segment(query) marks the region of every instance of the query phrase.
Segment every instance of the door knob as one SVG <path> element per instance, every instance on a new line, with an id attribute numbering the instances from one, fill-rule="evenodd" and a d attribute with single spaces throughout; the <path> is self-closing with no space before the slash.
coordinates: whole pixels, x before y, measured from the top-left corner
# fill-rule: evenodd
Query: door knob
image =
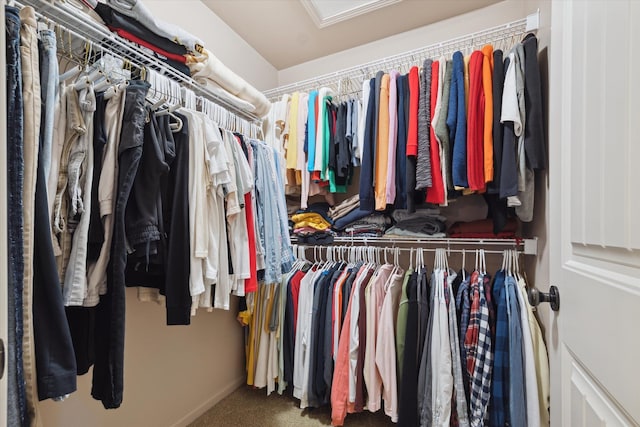
<path id="1" fill-rule="evenodd" d="M 0 379 L 2 379 L 4 374 L 5 366 L 5 353 L 4 342 L 1 338 L 0 341 Z"/>
<path id="2" fill-rule="evenodd" d="M 551 286 L 548 294 L 539 291 L 535 288 L 528 288 L 527 292 L 528 294 L 528 299 L 531 305 L 535 307 L 541 303 L 546 302 L 550 303 L 551 309 L 558 312 L 560 304 L 560 297 L 558 288 L 555 286 Z"/>

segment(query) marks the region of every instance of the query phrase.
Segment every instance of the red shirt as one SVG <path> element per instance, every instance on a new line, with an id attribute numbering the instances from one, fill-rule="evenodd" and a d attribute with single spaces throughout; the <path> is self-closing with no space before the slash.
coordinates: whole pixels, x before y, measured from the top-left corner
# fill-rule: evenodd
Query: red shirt
<path id="1" fill-rule="evenodd" d="M 108 28 L 120 36 L 139 45 L 147 48 L 171 60 L 184 64 L 186 64 L 186 57 L 183 55 L 174 54 L 166 51 L 146 41 L 139 38 L 123 29 L 113 27 L 109 26 Z"/>
<path id="2" fill-rule="evenodd" d="M 256 292 L 258 288 L 257 271 L 257 264 L 256 241 L 252 205 L 251 192 L 244 195 L 245 210 L 247 226 L 250 261 L 250 277 L 245 280 L 245 293 Z M 236 136 L 237 143 L 241 144 L 240 139 Z"/>
<path id="3" fill-rule="evenodd" d="M 419 79 L 418 68 L 414 66 L 411 69 L 409 73 L 409 118 L 407 139 L 406 156 L 417 156 L 418 150 L 418 117 L 419 95 L 420 86 Z"/>
<path id="4" fill-rule="evenodd" d="M 484 130 L 485 100 L 483 88 L 483 65 L 484 55 L 479 51 L 474 51 L 471 56 L 469 66 L 469 92 L 467 130 L 467 167 L 468 183 L 471 190 L 483 192 L 485 190 L 484 167 Z"/>

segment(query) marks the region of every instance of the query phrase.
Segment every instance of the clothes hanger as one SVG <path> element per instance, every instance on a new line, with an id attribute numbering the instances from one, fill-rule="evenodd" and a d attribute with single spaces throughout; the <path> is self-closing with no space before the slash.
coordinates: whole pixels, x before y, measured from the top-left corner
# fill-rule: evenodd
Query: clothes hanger
<path id="1" fill-rule="evenodd" d="M 413 254 L 414 250 L 412 246 L 410 249 L 410 255 L 409 259 L 410 259 L 409 269 L 412 270 L 413 270 Z"/>
<path id="2" fill-rule="evenodd" d="M 462 270 L 461 268 L 462 278 L 464 282 L 466 279 L 466 250 L 464 249 L 462 249 Z"/>

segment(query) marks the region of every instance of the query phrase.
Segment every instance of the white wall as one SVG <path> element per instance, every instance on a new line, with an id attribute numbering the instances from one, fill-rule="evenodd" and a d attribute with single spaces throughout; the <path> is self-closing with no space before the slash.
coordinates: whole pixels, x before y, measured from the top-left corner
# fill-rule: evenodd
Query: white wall
<path id="1" fill-rule="evenodd" d="M 536 7 L 520 0 L 507 0 L 484 8 L 429 25 L 379 40 L 278 71 L 278 85 L 283 85 L 347 68 L 432 44 L 486 29 L 511 21 L 522 18 L 535 11 Z"/>
<path id="2" fill-rule="evenodd" d="M 44 427 L 62 426 L 123 427 L 153 427 L 186 426 L 200 415 L 243 383 L 245 378 L 244 369 L 243 330 L 235 319 L 238 299 L 234 298 L 230 312 L 217 311 L 210 313 L 200 310 L 190 326 L 166 326 L 164 307 L 151 303 L 138 303 L 135 289 L 128 289 L 126 293 L 127 308 L 126 317 L 124 376 L 124 397 L 122 406 L 114 410 L 105 410 L 100 402 L 91 397 L 91 371 L 78 379 L 78 390 L 63 402 L 43 401 L 40 406 Z"/>
<path id="3" fill-rule="evenodd" d="M 238 34 L 210 9 L 199 0 L 145 0 L 145 4 L 157 18 L 179 25 L 203 40 L 205 47 L 220 59 L 225 65 L 259 90 L 264 90 L 277 85 L 277 70 Z"/>

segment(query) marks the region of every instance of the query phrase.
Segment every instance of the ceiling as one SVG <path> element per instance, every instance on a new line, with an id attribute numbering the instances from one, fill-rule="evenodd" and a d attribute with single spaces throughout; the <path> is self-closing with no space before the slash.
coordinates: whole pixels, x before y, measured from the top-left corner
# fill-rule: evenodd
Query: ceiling
<path id="1" fill-rule="evenodd" d="M 204 4 L 212 10 L 278 70 L 413 29 L 478 9 L 500 1 L 496 0 L 405 0 L 399 1 L 377 0 L 202 0 Z M 337 9 L 340 4 L 351 4 L 346 10 Z"/>

